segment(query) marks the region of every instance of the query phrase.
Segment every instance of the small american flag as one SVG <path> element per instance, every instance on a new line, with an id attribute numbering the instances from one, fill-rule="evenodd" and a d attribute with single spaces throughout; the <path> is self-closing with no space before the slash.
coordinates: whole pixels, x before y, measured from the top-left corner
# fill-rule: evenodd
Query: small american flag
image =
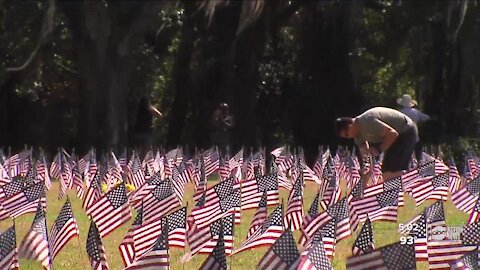
<path id="1" fill-rule="evenodd" d="M 143 168 L 142 168 L 140 160 L 138 156 L 133 151 L 132 157 L 127 167 L 128 167 L 128 171 L 127 178 L 130 184 L 134 185 L 137 188 L 141 187 L 145 180 L 145 176 Z"/>
<path id="2" fill-rule="evenodd" d="M 267 217 L 267 196 L 265 191 L 260 201 L 257 209 L 253 218 L 249 229 L 247 235 L 247 239 L 264 223 Z"/>
<path id="3" fill-rule="evenodd" d="M 25 183 L 21 177 L 13 177 L 11 181 L 1 186 L 0 187 L 0 202 L 20 192 L 24 189 L 26 184 Z"/>
<path id="4" fill-rule="evenodd" d="M 392 178 L 385 181 L 366 188 L 365 189 L 363 193 L 364 195 L 362 196 L 367 197 L 373 196 L 383 192 L 390 191 L 395 189 L 399 190 L 399 201 L 398 205 L 403 207 L 404 203 L 404 195 L 401 177 L 395 177 L 397 178 Z"/>
<path id="5" fill-rule="evenodd" d="M 304 249 L 309 249 L 312 245 L 321 240 L 325 249 L 326 255 L 329 260 L 333 260 L 335 252 L 335 248 L 337 240 L 336 236 L 337 226 L 337 222 L 335 218 L 331 218 L 323 225 L 307 240 L 301 238 L 301 244 L 306 248 Z"/>
<path id="6" fill-rule="evenodd" d="M 367 218 L 357 238 L 354 243 L 352 250 L 352 255 L 355 256 L 367 253 L 374 250 L 376 248 L 374 247 L 373 232 L 372 225 L 370 220 L 367 215 Z"/>
<path id="7" fill-rule="evenodd" d="M 234 189 L 234 178 L 229 178 L 223 181 L 208 189 L 205 193 L 205 204 L 202 206 L 197 206 L 192 209 L 191 213 L 191 217 L 194 219 L 197 226 L 202 227 L 208 226 L 211 223 L 233 212 L 238 205 L 240 198 L 240 194 L 238 190 Z"/>
<path id="8" fill-rule="evenodd" d="M 467 221 L 467 224 L 477 223 L 480 219 L 480 196 L 478 200 L 477 198 L 477 201 L 474 208 L 473 208 Z"/>
<path id="9" fill-rule="evenodd" d="M 449 172 L 445 172 L 445 173 L 437 175 L 430 179 L 422 182 L 412 188 L 412 195 L 414 198 L 417 206 L 424 202 L 425 200 L 430 199 L 440 199 L 446 201 L 448 197 L 449 185 Z"/>
<path id="10" fill-rule="evenodd" d="M 36 214 L 31 227 L 29 231 L 22 242 L 19 249 L 19 257 L 27 259 L 36 260 L 40 262 L 46 269 L 51 269 L 52 260 L 48 241 L 48 237 L 46 220 L 44 208 L 42 204 L 38 203 Z"/>
<path id="11" fill-rule="evenodd" d="M 233 215 L 228 215 L 223 218 L 212 223 L 207 227 L 200 228 L 195 226 L 188 234 L 188 241 L 190 246 L 191 252 L 188 256 L 193 256 L 198 253 L 207 254 L 211 252 L 215 246 L 218 240 L 218 236 L 220 232 L 220 227 L 223 223 L 223 236 L 226 254 L 232 254 L 233 250 L 234 238 L 234 219 Z"/>
<path id="12" fill-rule="evenodd" d="M 144 212 L 144 220 L 147 224 L 152 221 L 157 220 L 172 210 L 180 206 L 180 202 L 177 198 L 172 186 L 172 184 L 169 178 L 165 179 L 167 180 L 162 181 L 150 192 L 143 198 Z"/>
<path id="13" fill-rule="evenodd" d="M 452 200 L 455 205 L 458 209 L 467 213 L 471 212 L 475 205 L 479 197 L 480 191 L 480 176 L 471 181 L 462 188 L 456 192 L 451 195 Z"/>
<path id="14" fill-rule="evenodd" d="M 100 187 L 101 175 L 100 171 L 96 170 L 95 171 L 95 175 L 90 184 L 87 190 L 87 192 L 83 201 L 83 208 L 87 211 L 91 208 L 94 203 L 102 196 L 101 188 Z"/>
<path id="15" fill-rule="evenodd" d="M 449 190 L 452 195 L 454 193 L 461 188 L 461 182 L 462 180 L 457 168 L 457 167 L 453 159 L 448 163 L 450 163 L 449 168 Z"/>
<path id="16" fill-rule="evenodd" d="M 468 224 L 464 226 L 464 229 L 460 237 L 462 241 L 463 245 L 467 245 L 478 246 L 480 245 L 480 223 L 471 223 L 473 224 Z"/>
<path id="17" fill-rule="evenodd" d="M 19 266 L 17 254 L 16 240 L 16 236 L 15 227 L 13 226 L 0 234 L 0 269 L 11 270 L 18 270 Z"/>
<path id="18" fill-rule="evenodd" d="M 464 255 L 456 260 L 454 262 L 450 263 L 450 268 L 448 269 L 457 270 L 471 270 L 478 269 L 480 265 L 480 254 L 478 250 L 478 247 L 474 250 L 469 252 L 464 253 Z"/>
<path id="19" fill-rule="evenodd" d="M 238 250 L 234 251 L 232 255 L 243 251 L 262 246 L 269 246 L 273 244 L 278 237 L 282 234 L 284 230 L 283 219 L 283 206 L 281 203 L 269 216 L 261 227 L 260 227 L 246 240 Z"/>
<path id="20" fill-rule="evenodd" d="M 86 243 L 86 248 L 89 258 L 92 270 L 107 270 L 109 269 L 106 255 L 102 240 L 100 236 L 97 228 L 94 222 L 92 220 L 89 230 Z"/>
<path id="21" fill-rule="evenodd" d="M 198 202 L 199 198 L 200 198 L 207 188 L 207 180 L 205 172 L 205 168 L 203 155 L 200 156 L 199 166 L 197 170 L 196 169 L 195 177 L 196 181 L 195 182 L 196 186 L 196 190 L 193 196 L 195 202 Z"/>
<path id="22" fill-rule="evenodd" d="M 290 230 L 296 230 L 300 229 L 302 224 L 303 218 L 303 191 L 304 185 L 303 176 L 299 176 L 296 181 L 293 189 L 290 193 L 288 201 L 286 213 L 284 218 L 284 222 Z"/>
<path id="23" fill-rule="evenodd" d="M 143 220 L 143 206 L 138 212 L 136 217 L 129 230 L 120 244 L 119 247 L 120 254 L 125 267 L 126 267 L 132 264 L 135 258 L 135 253 L 134 236 L 136 232 L 136 230 L 140 228 L 142 226 Z"/>
<path id="24" fill-rule="evenodd" d="M 299 263 L 300 255 L 296 246 L 294 238 L 291 231 L 287 229 L 282 234 L 275 242 L 266 253 L 260 261 L 256 269 L 267 270 L 281 270 L 296 269 Z"/>
<path id="25" fill-rule="evenodd" d="M 131 214 L 125 187 L 125 184 L 121 184 L 116 187 L 105 194 L 86 211 L 86 214 L 91 216 L 93 221 L 95 222 L 101 237 L 104 237 L 119 227 L 131 218 Z"/>
<path id="26" fill-rule="evenodd" d="M 169 246 L 172 247 L 184 248 L 186 240 L 186 232 L 187 226 L 186 222 L 187 214 L 187 207 L 183 207 L 178 210 L 169 214 L 163 218 L 167 219 L 168 229 L 168 236 Z"/>
<path id="27" fill-rule="evenodd" d="M 268 206 L 278 205 L 279 199 L 278 178 L 276 174 L 270 174 L 266 175 L 249 179 L 241 184 L 241 206 L 242 210 L 253 209 L 257 207 L 260 200 L 265 191 L 267 195 L 267 202 Z"/>
<path id="28" fill-rule="evenodd" d="M 301 255 L 301 259 L 297 270 L 334 270 L 329 259 L 326 254 L 325 246 L 322 240 L 322 236 L 320 230 L 314 237 L 312 243 Z"/>
<path id="29" fill-rule="evenodd" d="M 180 177 L 181 173 L 180 175 L 179 167 L 178 167 L 174 165 L 172 169 L 172 175 L 171 180 L 174 190 L 174 191 L 178 198 L 180 202 L 182 202 L 184 197 L 185 189 L 187 182 L 188 184 L 188 180 L 184 177 Z"/>
<path id="30" fill-rule="evenodd" d="M 429 264 L 429 269 L 445 269 L 450 270 L 450 263 L 452 263 L 456 260 L 462 257 L 464 253 L 472 251 L 478 248 L 476 246 L 464 246 L 461 240 L 442 240 L 438 241 L 430 240 L 427 243 L 428 260 Z"/>
<path id="31" fill-rule="evenodd" d="M 162 225 L 160 230 L 161 232 L 155 242 L 153 246 L 148 250 L 140 257 L 136 259 L 131 265 L 126 268 L 126 270 L 162 270 L 166 270 L 170 269 L 169 251 L 168 238 L 168 224 L 166 220 L 163 220 Z"/>
<path id="32" fill-rule="evenodd" d="M 61 210 L 59 215 L 55 221 L 52 228 L 51 232 L 50 244 L 52 251 L 52 261 L 60 251 L 73 237 L 79 237 L 79 232 L 77 223 L 73 215 L 70 201 L 67 197 L 67 199 Z"/>
<path id="33" fill-rule="evenodd" d="M 396 222 L 397 220 L 398 211 L 399 189 L 395 189 L 389 191 L 383 192 L 374 196 L 366 197 L 356 200 L 352 200 L 350 203 L 350 214 L 352 218 L 352 224 L 356 227 L 357 222 L 364 222 L 368 214 L 371 221 L 385 221 Z"/>
<path id="34" fill-rule="evenodd" d="M 394 269 L 411 270 L 416 269 L 415 255 L 414 246 L 406 244 L 403 245 L 399 242 L 382 247 L 369 253 L 368 253 L 353 257 L 348 257 L 346 270 L 360 270 L 383 269 Z"/>
<path id="35" fill-rule="evenodd" d="M 305 228 L 307 224 L 309 224 L 311 221 L 313 219 L 319 215 L 319 210 L 318 206 L 319 206 L 320 195 L 318 191 L 309 209 L 303 219 L 302 226 L 302 228 Z"/>
<path id="36" fill-rule="evenodd" d="M 37 206 L 40 202 L 46 208 L 46 200 L 44 188 L 45 188 L 44 183 L 40 182 L 32 186 L 26 187 L 20 192 L 12 196 L 5 199 L 2 204 L 4 210 L 9 213 L 10 217 L 15 218 L 27 213 L 32 213 L 36 212 Z"/>
<path id="37" fill-rule="evenodd" d="M 323 170 L 322 181 L 323 185 L 321 191 L 323 198 L 321 202 L 320 202 L 323 209 L 327 209 L 330 206 L 338 202 L 341 194 L 339 184 L 339 180 L 337 176 L 333 160 L 330 156 Z"/>
<path id="38" fill-rule="evenodd" d="M 42 150 L 40 154 L 39 160 L 37 160 L 36 165 L 37 174 L 37 178 L 45 183 L 45 188 L 46 186 L 47 190 L 50 190 L 51 186 L 51 181 L 49 173 L 47 169 L 47 163 L 44 152 Z"/>
<path id="39" fill-rule="evenodd" d="M 210 254 L 200 268 L 200 270 L 227 270 L 227 265 L 225 251 L 225 247 L 224 234 L 223 225 L 220 221 L 220 226 L 219 231 L 218 240 L 215 246 Z"/>

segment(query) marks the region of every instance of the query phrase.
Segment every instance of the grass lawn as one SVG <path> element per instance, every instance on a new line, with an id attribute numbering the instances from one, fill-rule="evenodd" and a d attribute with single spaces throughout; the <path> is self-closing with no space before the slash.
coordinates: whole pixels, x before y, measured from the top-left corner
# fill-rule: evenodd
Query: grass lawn
<path id="1" fill-rule="evenodd" d="M 82 202 L 78 199 L 73 191 L 69 192 L 74 214 L 80 228 L 80 238 L 71 240 L 57 256 L 53 263 L 53 269 L 85 270 L 90 268 L 85 246 L 88 230 L 90 223 L 81 206 Z M 433 202 L 429 200 L 416 209 L 413 198 L 406 195 L 405 206 L 399 209 L 398 223 L 373 222 L 374 240 L 377 248 L 400 240 L 397 232 L 398 224 L 407 222 Z M 107 236 L 103 241 L 107 254 L 107 258 L 110 269 L 123 269 L 123 264 L 118 249 L 120 243 L 133 221 L 133 217 L 131 220 Z M 237 254 L 226 259 L 231 269 L 255 269 L 257 264 L 268 248 L 259 248 Z M 351 248 L 359 229 L 352 236 L 337 243 L 333 265 L 335 270 L 345 269 L 346 258 L 351 255 Z M 57 199 L 59 184 L 54 182 L 51 190 L 47 192 L 47 223 L 50 229 L 66 198 L 61 200 Z M 178 248 L 170 249 L 171 269 L 198 269 L 205 259 L 207 255 L 196 255 L 189 262 L 182 264 L 179 260 L 186 251 Z M 445 213 L 448 226 L 462 226 L 466 221 L 468 215 L 456 209 L 450 199 L 445 205 Z M 245 239 L 252 217 L 256 210 L 242 211 L 242 224 L 235 228 L 235 247 L 239 247 Z M 16 221 L 17 244 L 18 246 L 29 229 L 33 220 L 34 213 L 20 217 Z M 308 182 L 305 189 L 304 204 L 304 209 L 308 210 L 317 190 L 313 182 Z M 31 261 L 20 260 L 20 269 L 42 269 L 39 263 Z M 186 194 L 190 211 L 192 204 L 193 186 L 189 184 Z M 0 221 L 0 230 L 4 230 L 12 224 L 11 220 Z M 288 191 L 281 189 L 280 193 L 286 205 L 288 198 Z M 417 269 L 428 269 L 428 263 L 419 263 Z M 298 231 L 294 233 L 297 241 L 300 235 Z M 213 185 L 217 181 L 211 181 L 208 186 Z M 269 207 L 269 213 L 275 208 Z"/>

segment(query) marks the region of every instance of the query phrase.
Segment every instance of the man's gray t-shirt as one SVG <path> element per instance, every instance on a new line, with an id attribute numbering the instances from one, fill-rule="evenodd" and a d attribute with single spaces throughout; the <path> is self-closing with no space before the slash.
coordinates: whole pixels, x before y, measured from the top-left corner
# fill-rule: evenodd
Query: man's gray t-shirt
<path id="1" fill-rule="evenodd" d="M 360 115 L 356 117 L 356 121 L 358 124 L 359 130 L 358 134 L 355 139 L 355 144 L 360 145 L 366 141 L 372 144 L 379 144 L 384 140 L 382 135 L 384 127 L 381 122 L 382 122 L 390 126 L 394 129 L 400 134 L 407 130 L 410 127 L 416 127 L 415 123 L 407 116 L 397 110 L 389 108 L 381 107 L 376 107 L 366 111 Z"/>

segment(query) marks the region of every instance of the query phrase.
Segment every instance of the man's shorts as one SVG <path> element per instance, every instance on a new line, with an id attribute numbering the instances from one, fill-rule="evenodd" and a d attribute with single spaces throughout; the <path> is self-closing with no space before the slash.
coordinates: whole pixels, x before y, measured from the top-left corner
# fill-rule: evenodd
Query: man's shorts
<path id="1" fill-rule="evenodd" d="M 409 128 L 398 136 L 394 143 L 391 146 L 385 153 L 382 168 L 382 172 L 395 172 L 404 170 L 408 170 L 411 157 L 417 143 L 419 139 L 418 134 L 418 130 L 416 125 Z"/>

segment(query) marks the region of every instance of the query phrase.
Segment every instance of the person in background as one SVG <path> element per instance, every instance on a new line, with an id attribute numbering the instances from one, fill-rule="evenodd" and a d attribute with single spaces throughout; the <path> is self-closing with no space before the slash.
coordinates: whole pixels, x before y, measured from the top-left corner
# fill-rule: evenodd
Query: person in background
<path id="1" fill-rule="evenodd" d="M 418 105 L 417 101 L 413 100 L 411 96 L 405 93 L 402 97 L 397 99 L 397 103 L 402 107 L 398 110 L 411 118 L 418 126 L 422 123 L 430 120 L 430 117 L 414 107 Z M 423 144 L 420 138 L 415 148 L 415 156 L 418 163 L 420 163 L 422 155 L 423 148 Z"/>
<path id="2" fill-rule="evenodd" d="M 383 107 L 376 107 L 368 110 L 354 118 L 350 117 L 345 117 L 337 118 L 335 122 L 335 131 L 338 136 L 342 138 L 353 139 L 355 143 L 358 147 L 362 156 L 370 154 L 374 157 L 380 155 L 383 151 L 384 157 L 382 167 L 383 179 L 387 180 L 402 175 L 409 167 L 409 162 L 418 140 L 418 131 L 415 122 L 406 115 L 394 109 Z M 363 182 L 363 186 L 366 187 L 367 183 Z M 363 180 L 368 182 L 368 178 Z"/>
<path id="3" fill-rule="evenodd" d="M 143 96 L 140 100 L 138 107 L 135 124 L 134 131 L 134 143 L 140 154 L 145 154 L 147 148 L 152 146 L 153 142 L 153 126 L 155 117 L 163 117 L 163 114 L 151 104 L 147 97 Z"/>
<path id="4" fill-rule="evenodd" d="M 234 126 L 234 119 L 232 115 L 230 115 L 230 109 L 228 103 L 220 103 L 217 108 L 213 111 L 212 116 L 210 123 L 211 129 L 210 138 L 212 145 L 215 145 L 219 147 L 224 154 L 226 149 L 230 142 L 230 131 Z"/>

